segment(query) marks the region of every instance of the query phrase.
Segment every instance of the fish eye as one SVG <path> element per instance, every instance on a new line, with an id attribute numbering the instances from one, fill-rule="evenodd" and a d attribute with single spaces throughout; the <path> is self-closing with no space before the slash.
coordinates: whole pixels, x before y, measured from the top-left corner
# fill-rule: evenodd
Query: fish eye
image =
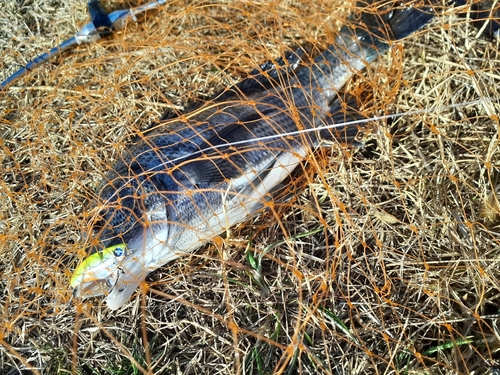
<path id="1" fill-rule="evenodd" d="M 125 252 L 125 249 L 121 248 L 123 247 L 118 247 L 113 250 L 113 253 L 115 257 L 120 257 L 124 256 Z"/>

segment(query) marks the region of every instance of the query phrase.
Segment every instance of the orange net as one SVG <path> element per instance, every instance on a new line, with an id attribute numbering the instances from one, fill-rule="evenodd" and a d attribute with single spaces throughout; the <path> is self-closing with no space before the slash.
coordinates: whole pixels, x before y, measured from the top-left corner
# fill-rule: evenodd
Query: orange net
<path id="1" fill-rule="evenodd" d="M 140 158 L 129 145 L 146 142 L 155 156 L 163 151 L 154 137 L 188 130 L 208 117 L 232 113 L 227 106 L 253 106 L 254 97 L 226 97 L 223 108 L 210 101 L 215 94 L 242 81 L 253 70 L 269 60 L 275 64 L 302 47 L 302 65 L 307 66 L 335 41 L 341 26 L 350 22 L 348 14 L 387 9 L 387 1 L 363 9 L 348 1 L 258 2 L 172 1 L 139 24 L 129 23 L 125 30 L 99 42 L 80 47 L 40 67 L 0 93 L 1 170 L 0 275 L 0 373 L 149 374 L 281 374 L 385 373 L 492 374 L 499 369 L 499 277 L 498 128 L 498 42 L 482 37 L 466 15 L 471 3 L 462 8 L 434 7 L 436 16 L 427 26 L 392 47 L 364 71 L 357 71 L 335 95 L 341 97 L 335 119 L 358 120 L 356 141 L 364 147 L 347 147 L 338 141 L 317 146 L 311 134 L 289 135 L 282 144 L 257 141 L 251 148 L 234 140 L 231 155 L 250 159 L 253 151 L 278 155 L 298 140 L 311 142 L 294 171 L 271 191 L 231 190 L 224 177 L 217 186 L 197 186 L 205 191 L 253 197 L 252 213 L 242 221 L 203 232 L 200 223 L 177 222 L 178 226 L 198 234 L 199 249 L 174 252 L 179 258 L 150 272 L 124 304 L 110 311 L 105 297 L 73 298 L 70 277 L 90 251 L 123 242 L 125 230 L 117 234 L 105 212 L 127 204 L 98 195 L 103 183 L 118 183 L 122 177 L 108 172 L 121 162 L 131 165 Z M 5 79 L 21 65 L 75 33 L 88 19 L 84 3 L 35 0 L 22 3 L 6 2 L 0 21 L 1 79 Z M 212 161 L 226 155 L 211 135 L 201 148 L 203 162 L 183 170 L 182 193 L 193 194 L 192 174 L 201 169 L 214 176 Z M 140 193 L 161 170 L 145 170 L 142 165 L 125 175 L 141 213 L 151 192 Z M 186 211 L 175 206 L 166 218 L 157 218 L 157 208 L 147 218 L 137 217 L 145 234 L 159 223 L 176 224 L 172 218 Z M 107 11 L 141 5 L 142 1 L 104 1 Z M 267 119 L 276 134 L 288 133 L 279 117 Z M 191 196 L 187 201 L 198 215 L 203 216 L 202 202 Z M 249 171 L 234 161 L 224 168 L 235 167 L 233 179 Z M 288 114 L 297 107 L 293 95 L 286 98 Z M 283 77 L 279 70 L 268 90 L 278 87 Z M 299 115 L 295 123 L 309 127 Z M 153 235 L 161 244 L 170 239 Z M 114 286 L 102 285 L 105 295 Z"/>

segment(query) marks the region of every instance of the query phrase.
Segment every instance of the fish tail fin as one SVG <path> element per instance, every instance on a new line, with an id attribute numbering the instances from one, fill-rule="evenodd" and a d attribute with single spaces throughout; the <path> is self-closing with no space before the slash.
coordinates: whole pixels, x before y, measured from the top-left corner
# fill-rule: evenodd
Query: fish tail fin
<path id="1" fill-rule="evenodd" d="M 341 34 L 354 35 L 361 39 L 366 38 L 366 42 L 378 39 L 382 41 L 393 41 L 402 39 L 417 31 L 430 21 L 434 17 L 433 9 L 429 6 L 420 6 L 420 7 L 405 5 L 391 7 L 389 3 L 388 5 L 382 7 L 378 7 L 373 11 L 365 10 L 361 13 L 355 14 L 350 17 L 350 21 L 341 29 Z M 358 2 L 358 6 L 370 9 L 366 7 L 367 3 Z"/>
<path id="2" fill-rule="evenodd" d="M 364 58 L 369 62 L 374 60 L 388 48 L 388 42 L 402 39 L 417 31 L 430 21 L 434 15 L 432 8 L 427 6 L 418 7 L 408 6 L 395 7 L 388 5 L 385 7 L 378 7 L 372 12 L 366 10 L 361 13 L 351 16 L 350 20 L 341 30 L 337 42 L 341 45 L 348 47 L 355 41 L 364 51 Z M 362 2 L 358 2 L 358 6 L 363 6 L 368 9 L 367 4 Z"/>
<path id="3" fill-rule="evenodd" d="M 332 100 L 355 71 L 361 71 L 369 64 L 375 60 L 389 48 L 389 42 L 402 39 L 418 30 L 431 20 L 434 15 L 431 6 L 414 7 L 394 6 L 395 2 L 390 2 L 384 7 L 377 7 L 364 4 L 364 11 L 355 13 L 341 30 L 335 41 L 328 48 L 315 58 L 313 67 L 309 72 L 302 70 L 304 77 L 299 76 L 300 81 L 305 84 L 312 81 L 315 86 L 324 88 L 326 100 Z"/>

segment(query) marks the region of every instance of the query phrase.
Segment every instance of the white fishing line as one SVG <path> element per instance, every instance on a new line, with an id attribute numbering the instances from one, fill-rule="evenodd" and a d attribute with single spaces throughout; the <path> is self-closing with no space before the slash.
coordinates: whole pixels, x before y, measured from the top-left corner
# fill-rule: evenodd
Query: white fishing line
<path id="1" fill-rule="evenodd" d="M 347 122 L 322 126 L 321 127 L 304 129 L 291 132 L 287 132 L 270 136 L 260 137 L 213 146 L 198 151 L 196 152 L 202 154 L 211 150 L 232 146 L 248 144 L 257 141 L 261 141 L 277 139 L 290 136 L 299 136 L 297 135 L 312 133 L 330 129 L 337 129 L 337 128 L 366 123 L 389 119 L 399 118 L 405 116 L 409 116 L 429 113 L 441 111 L 458 107 L 466 107 L 482 103 L 481 99 L 478 100 L 467 102 L 452 104 L 445 106 L 431 107 L 427 109 L 417 110 L 402 113 L 379 116 Z M 169 162 L 173 162 L 185 159 L 185 157 L 180 157 L 169 161 Z M 144 172 L 148 172 L 151 170 L 147 170 Z"/>

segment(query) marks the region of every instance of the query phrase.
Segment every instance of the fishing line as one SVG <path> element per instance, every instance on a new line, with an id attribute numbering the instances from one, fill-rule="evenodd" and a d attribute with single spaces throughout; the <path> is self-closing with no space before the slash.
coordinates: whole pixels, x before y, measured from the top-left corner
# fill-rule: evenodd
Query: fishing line
<path id="1" fill-rule="evenodd" d="M 417 110 L 402 113 L 378 116 L 371 118 L 363 119 L 336 124 L 332 124 L 314 128 L 310 128 L 268 136 L 260 137 L 213 146 L 198 151 L 196 152 L 201 154 L 211 150 L 232 146 L 252 143 L 256 141 L 261 141 L 277 139 L 290 136 L 295 136 L 332 129 L 354 125 L 361 124 L 383 120 L 399 118 L 407 115 L 409 116 L 430 113 L 436 111 L 441 111 L 458 107 L 466 107 L 482 103 L 482 99 L 478 99 L 473 101 L 452 104 L 445 106 L 431 107 L 427 109 Z M 175 162 L 184 159 L 186 157 L 179 157 L 167 162 Z M 152 169 L 144 171 L 149 173 Z"/>

